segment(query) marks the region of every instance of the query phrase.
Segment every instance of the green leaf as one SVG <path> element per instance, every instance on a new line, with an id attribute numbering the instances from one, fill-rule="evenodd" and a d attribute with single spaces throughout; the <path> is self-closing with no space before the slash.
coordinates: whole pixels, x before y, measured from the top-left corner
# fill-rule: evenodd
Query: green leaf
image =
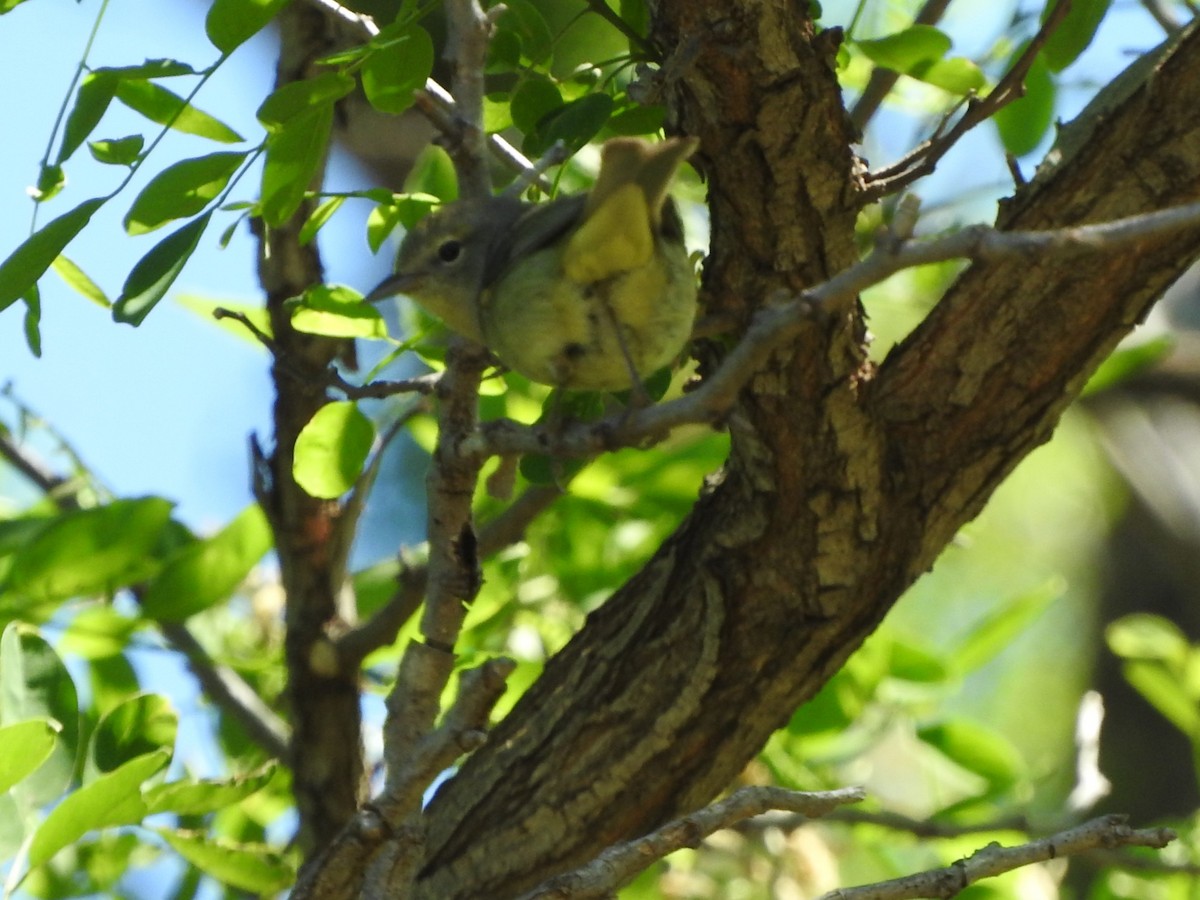
<path id="1" fill-rule="evenodd" d="M 279 227 L 296 212 L 323 162 L 332 126 L 333 116 L 333 105 L 324 105 L 308 111 L 294 118 L 268 138 L 262 181 L 261 204 L 263 218 L 269 226 Z"/>
<path id="2" fill-rule="evenodd" d="M 81 595 L 110 593 L 118 588 L 144 578 L 159 566 L 154 553 L 168 525 L 172 504 L 162 498 L 120 499 L 106 506 L 61 514 L 14 556 L 6 585 L 7 590 L 36 602 L 58 601 Z"/>
<path id="3" fill-rule="evenodd" d="M 32 719 L 47 719 L 59 725 L 59 738 L 49 757 L 34 774 L 23 782 L 18 789 L 27 807 L 35 808 L 59 796 L 73 776 L 79 741 L 79 716 L 77 692 L 71 677 L 55 651 L 33 627 L 11 622 L 0 636 L 0 726 Z"/>
<path id="4" fill-rule="evenodd" d="M 94 197 L 48 223 L 24 241 L 0 266 L 0 312 L 9 306 L 33 287 L 65 247 L 88 223 L 91 217 L 106 200 Z"/>
<path id="5" fill-rule="evenodd" d="M 355 87 L 354 78 L 341 72 L 326 72 L 311 78 L 286 84 L 277 89 L 265 99 L 256 112 L 259 122 L 272 134 L 285 130 L 299 119 L 314 112 L 327 110 L 338 100 L 350 93 Z"/>
<path id="6" fill-rule="evenodd" d="M 67 284 L 85 297 L 103 308 L 111 308 L 111 303 L 100 287 L 70 259 L 64 255 L 59 255 L 52 264 L 52 268 Z"/>
<path id="7" fill-rule="evenodd" d="M 38 769 L 50 756 L 54 749 L 61 726 L 49 719 L 42 718 L 27 720 L 0 728 L 0 794 L 4 793 Z"/>
<path id="8" fill-rule="evenodd" d="M 367 238 L 368 244 L 373 253 L 377 253 L 397 225 L 403 224 L 406 229 L 410 229 L 434 207 L 440 203 L 438 198 L 429 194 L 416 194 L 397 195 L 388 202 L 377 205 L 368 216 L 367 229 Z"/>
<path id="9" fill-rule="evenodd" d="M 437 198 L 444 202 L 451 202 L 458 197 L 457 180 L 452 161 L 444 148 L 429 144 L 418 156 L 403 185 L 405 192 L 411 195 L 426 194 Z"/>
<path id="10" fill-rule="evenodd" d="M 35 284 L 25 294 L 26 312 L 23 324 L 27 345 L 34 356 L 40 359 L 41 353 L 41 342 L 40 329 L 41 309 L 40 290 Z"/>
<path id="11" fill-rule="evenodd" d="M 66 183 L 66 176 L 64 170 L 59 165 L 45 165 L 41 167 L 33 195 L 36 202 L 41 203 L 48 201 L 61 192 Z"/>
<path id="12" fill-rule="evenodd" d="M 206 18 L 205 31 L 212 44 L 225 55 L 231 52 L 267 25 L 289 0 L 214 0 Z"/>
<path id="13" fill-rule="evenodd" d="M 1132 346 L 1119 348 L 1106 358 L 1089 380 L 1083 390 L 1081 396 L 1089 396 L 1110 388 L 1144 371 L 1164 359 L 1176 346 L 1175 340 L 1168 334 Z"/>
<path id="14" fill-rule="evenodd" d="M 592 93 L 584 96 L 564 106 L 542 121 L 525 142 L 526 149 L 538 156 L 547 151 L 556 141 L 562 140 L 569 154 L 576 152 L 596 135 L 607 122 L 614 108 L 612 97 L 602 93 Z"/>
<path id="15" fill-rule="evenodd" d="M 1175 623 L 1164 617 L 1147 613 L 1140 613 L 1125 616 L 1109 624 L 1105 633 L 1106 642 L 1114 654 L 1125 659 L 1161 661 L 1181 670 L 1190 652 L 1190 644 L 1187 638 Z"/>
<path id="16" fill-rule="evenodd" d="M 270 548 L 272 543 L 271 531 L 265 516 L 258 504 L 251 504 L 218 533 L 210 538 L 192 543 L 168 558 L 162 569 L 147 587 L 142 597 L 142 612 L 148 617 L 162 621 L 181 621 L 228 598 Z"/>
<path id="17" fill-rule="evenodd" d="M 345 202 L 346 196 L 335 196 L 321 202 L 305 222 L 300 231 L 298 239 L 302 246 L 310 243 L 319 231 Z"/>
<path id="18" fill-rule="evenodd" d="M 278 770 L 274 763 L 254 772 L 228 780 L 210 780 L 178 781 L 153 787 L 146 791 L 145 798 L 150 814 L 168 812 L 178 815 L 187 816 L 205 815 L 234 805 L 267 786 Z"/>
<path id="19" fill-rule="evenodd" d="M 119 704 L 102 717 L 91 738 L 91 759 L 100 773 L 114 771 L 129 761 L 161 750 L 170 753 L 174 747 L 178 723 L 178 718 L 168 699 L 160 695 L 147 693 L 137 695 Z"/>
<path id="20" fill-rule="evenodd" d="M 639 135 L 654 134 L 662 129 L 665 118 L 665 107 L 658 105 L 647 105 L 633 104 L 615 113 L 609 120 L 606 126 L 616 135 Z"/>
<path id="21" fill-rule="evenodd" d="M 1034 60 L 1025 80 L 1025 95 L 999 110 L 993 118 L 1005 150 L 1015 156 L 1022 156 L 1034 150 L 1048 132 L 1053 122 L 1056 93 L 1056 86 L 1048 68 L 1041 56 Z M 1022 45 L 1013 55 L 1009 64 L 1018 57 L 1027 45 Z"/>
<path id="22" fill-rule="evenodd" d="M 523 57 L 535 64 L 547 62 L 552 55 L 554 44 L 553 32 L 539 10 L 528 0 L 505 0 L 505 11 L 497 20 L 497 31 L 513 33 L 519 39 Z"/>
<path id="23" fill-rule="evenodd" d="M 266 337 L 272 337 L 269 315 L 261 305 L 254 305 L 224 300 L 216 300 L 191 294 L 176 293 L 173 298 L 183 307 L 199 315 L 209 323 L 215 323 L 218 327 L 262 350 L 264 345 L 241 323 L 229 318 L 217 318 L 213 315 L 216 309 L 221 308 L 245 315 Z"/>
<path id="24" fill-rule="evenodd" d="M 1018 780 L 1024 772 L 1024 765 L 1019 753 L 1011 743 L 999 733 L 965 720 L 953 720 L 918 730 L 917 735 L 922 741 L 934 747 L 961 767 L 984 778 L 993 791 L 1006 789 Z"/>
<path id="25" fill-rule="evenodd" d="M 113 320 L 138 326 L 166 293 L 178 276 L 197 246 L 212 215 L 210 211 L 187 223 L 163 239 L 138 261 L 130 273 L 113 307 Z"/>
<path id="26" fill-rule="evenodd" d="M 135 162 L 138 158 L 144 145 L 144 139 L 142 135 L 133 135 L 122 138 L 92 141 L 88 143 L 89 150 L 94 159 L 104 164 L 128 166 Z"/>
<path id="27" fill-rule="evenodd" d="M 171 758 L 168 752 L 160 750 L 126 762 L 116 770 L 101 776 L 91 783 L 69 794 L 50 813 L 37 830 L 30 845 L 28 860 L 30 868 L 35 868 L 50 860 L 59 850 L 75 842 L 88 832 L 97 829 L 140 822 L 147 812 L 140 790 L 142 784 L 165 767 Z"/>
<path id="28" fill-rule="evenodd" d="M 197 74 L 196 70 L 190 65 L 171 58 L 146 59 L 142 64 L 118 67 L 106 67 L 96 70 L 98 73 L 109 74 L 121 79 L 149 79 L 180 76 Z"/>
<path id="29" fill-rule="evenodd" d="M 116 92 L 117 99 L 149 120 L 181 132 L 195 135 L 223 143 L 236 143 L 244 140 L 239 134 L 212 116 L 187 103 L 176 94 L 148 80 L 136 79 L 122 79 L 119 83 Z"/>
<path id="30" fill-rule="evenodd" d="M 291 324 L 297 331 L 340 338 L 387 338 L 386 322 L 373 304 L 364 303 L 359 293 L 343 286 L 321 285 L 306 290 L 299 304 L 292 309 Z"/>
<path id="31" fill-rule="evenodd" d="M 1090 44 L 1101 22 L 1109 10 L 1112 0 L 1072 0 L 1071 7 L 1059 27 L 1051 33 L 1040 54 L 1052 72 L 1058 72 L 1070 65 Z M 1054 5 L 1053 0 L 1046 5 L 1041 16 L 1043 23 Z"/>
<path id="32" fill-rule="evenodd" d="M 78 656 L 90 660 L 118 655 L 126 651 L 132 635 L 142 624 L 137 619 L 122 614 L 109 604 L 94 604 L 83 609 L 72 618 L 58 645 L 63 653 Z"/>
<path id="33" fill-rule="evenodd" d="M 62 164 L 78 149 L 99 123 L 116 93 L 119 80 L 112 72 L 101 70 L 84 75 L 76 94 L 75 102 L 67 118 L 57 161 Z"/>
<path id="34" fill-rule="evenodd" d="M 982 70 L 973 61 L 960 57 L 953 57 L 915 66 L 905 74 L 959 96 L 964 96 L 980 90 L 986 85 L 987 80 Z"/>
<path id="35" fill-rule="evenodd" d="M 124 220 L 126 231 L 132 235 L 144 234 L 161 227 L 171 221 L 192 216 L 202 211 L 224 188 L 233 174 L 247 157 L 243 152 L 223 152 L 183 160 L 168 167 L 153 178 L 136 197 Z"/>
<path id="36" fill-rule="evenodd" d="M 550 114 L 564 106 L 564 100 L 558 87 L 548 79 L 530 78 L 518 86 L 511 98 L 509 109 L 513 124 L 524 133 L 528 134 L 534 131 L 540 121 Z"/>
<path id="37" fill-rule="evenodd" d="M 17 6 L 26 1 L 24 0 L 0 0 L 0 15 L 2 15 L 12 11 Z"/>
<path id="38" fill-rule="evenodd" d="M 187 861 L 211 877 L 231 887 L 262 896 L 276 895 L 291 885 L 295 877 L 294 869 L 279 852 L 265 845 L 237 843 L 198 832 L 156 829 L 157 833 Z"/>
<path id="39" fill-rule="evenodd" d="M 951 656 L 950 665 L 961 675 L 975 670 L 993 658 L 1011 644 L 1013 640 L 1039 618 L 1051 604 L 1062 596 L 1066 586 L 1061 579 L 1054 578 L 1024 595 L 1004 604 L 987 616 L 968 633 Z"/>
<path id="40" fill-rule="evenodd" d="M 1129 684 L 1190 740 L 1195 740 L 1200 733 L 1200 713 L 1195 702 L 1189 697 L 1185 687 L 1178 676 L 1157 660 L 1133 660 L 1123 664 L 1122 671 Z"/>
<path id="41" fill-rule="evenodd" d="M 897 639 L 892 641 L 890 648 L 889 673 L 893 678 L 919 683 L 940 683 L 946 681 L 949 676 L 948 669 L 941 656 L 933 653 L 917 645 Z"/>
<path id="42" fill-rule="evenodd" d="M 384 113 L 401 114 L 413 104 L 413 92 L 423 86 L 431 74 L 434 60 L 434 46 L 428 32 L 419 26 L 411 25 L 398 30 L 393 36 L 386 31 L 371 43 L 381 45 L 366 58 L 361 70 L 363 89 L 372 106 Z"/>
<path id="43" fill-rule="evenodd" d="M 952 41 L 945 33 L 930 25 L 913 25 L 899 32 L 876 39 L 859 40 L 854 43 L 871 61 L 880 66 L 902 73 L 907 73 L 916 66 L 942 60 L 952 47 Z"/>
<path id="44" fill-rule="evenodd" d="M 374 426 L 352 401 L 328 403 L 319 410 L 302 430 L 295 443 L 293 473 L 298 484 L 313 497 L 331 499 L 341 496 L 353 487 L 360 476 L 374 440 Z"/>

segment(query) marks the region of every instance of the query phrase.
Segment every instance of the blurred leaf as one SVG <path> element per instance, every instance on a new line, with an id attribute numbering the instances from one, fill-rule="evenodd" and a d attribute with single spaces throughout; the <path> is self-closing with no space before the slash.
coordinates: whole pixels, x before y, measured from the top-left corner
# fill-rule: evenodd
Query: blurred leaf
<path id="1" fill-rule="evenodd" d="M 1191 649 L 1188 639 L 1174 622 L 1161 616 L 1147 613 L 1139 613 L 1125 616 L 1109 624 L 1105 632 L 1106 641 L 1114 654 L 1125 659 L 1162 661 L 1181 670 L 1187 659 Z"/>
<path id="2" fill-rule="evenodd" d="M 277 894 L 290 886 L 296 877 L 294 869 L 279 852 L 265 845 L 237 843 L 209 836 L 203 833 L 156 829 L 157 833 L 186 860 L 209 876 L 233 888 L 263 896 Z"/>
<path id="3" fill-rule="evenodd" d="M 88 143 L 89 150 L 94 159 L 103 164 L 129 166 L 137 160 L 144 145 L 144 139 L 142 135 L 132 135 L 123 138 L 92 141 Z"/>
<path id="4" fill-rule="evenodd" d="M 268 765 L 254 772 L 226 780 L 200 780 L 176 781 L 150 788 L 144 793 L 149 813 L 168 812 L 184 816 L 203 815 L 221 810 L 236 804 L 267 786 L 279 769 L 275 764 Z"/>
<path id="5" fill-rule="evenodd" d="M 410 195 L 430 195 L 444 202 L 450 202 L 458 198 L 457 181 L 452 161 L 444 148 L 429 144 L 418 156 L 404 183 L 404 191 Z"/>
<path id="6" fill-rule="evenodd" d="M 323 105 L 310 110 L 292 119 L 268 138 L 265 164 L 263 168 L 261 203 L 263 218 L 269 226 L 278 227 L 288 220 L 298 209 L 323 162 L 332 126 L 333 116 L 333 105 Z"/>
<path id="7" fill-rule="evenodd" d="M 548 62 L 553 50 L 553 35 L 545 19 L 536 7 L 527 0 L 505 0 L 505 11 L 499 18 L 496 26 L 498 31 L 511 33 L 519 39 L 523 56 L 531 62 L 536 64 Z"/>
<path id="8" fill-rule="evenodd" d="M 28 720 L 0 727 L 0 793 L 4 793 L 38 769 L 50 756 L 55 747 L 57 736 L 61 726 L 49 719 L 42 718 Z"/>
<path id="9" fill-rule="evenodd" d="M 278 88 L 268 96 L 258 108 L 256 115 L 261 124 L 272 134 L 284 131 L 295 122 L 317 111 L 326 111 L 337 101 L 355 89 L 355 80 L 342 72 L 327 72 L 301 81 L 290 82 Z"/>
<path id="10" fill-rule="evenodd" d="M 938 683 L 946 681 L 949 676 L 949 670 L 942 657 L 914 644 L 895 639 L 890 644 L 889 675 L 894 678 L 919 683 Z"/>
<path id="11" fill-rule="evenodd" d="M 904 74 L 919 65 L 942 59 L 952 47 L 952 41 L 945 33 L 930 25 L 913 25 L 903 30 L 880 38 L 855 41 L 855 45 L 875 64 Z"/>
<path id="12" fill-rule="evenodd" d="M 0 311 L 6 308 L 32 288 L 66 246 L 88 223 L 91 217 L 105 202 L 105 198 L 95 198 L 84 202 L 48 223 L 28 238 L 5 260 L 0 265 Z"/>
<path id="13" fill-rule="evenodd" d="M 244 140 L 239 134 L 212 116 L 187 103 L 176 94 L 150 81 L 137 79 L 122 79 L 117 86 L 116 97 L 127 106 L 155 123 L 169 127 L 177 131 L 202 137 L 223 143 L 236 143 Z"/>
<path id="14" fill-rule="evenodd" d="M 59 643 L 59 649 L 65 654 L 78 656 L 89 660 L 117 655 L 125 651 L 133 634 L 139 629 L 141 623 L 136 619 L 122 614 L 108 604 L 92 604 L 73 616 Z"/>
<path id="15" fill-rule="evenodd" d="M 547 79 L 537 78 L 529 78 L 520 84 L 513 93 L 509 105 L 509 111 L 514 125 L 524 133 L 528 134 L 534 131 L 540 121 L 552 112 L 563 107 L 564 101 L 561 93 L 557 86 Z"/>
<path id="16" fill-rule="evenodd" d="M 909 76 L 957 95 L 964 96 L 980 90 L 986 85 L 987 80 L 982 70 L 973 61 L 960 57 L 932 61 L 927 64 L 919 64 L 907 72 Z"/>
<path id="17" fill-rule="evenodd" d="M 606 124 L 614 108 L 612 97 L 602 93 L 591 93 L 567 104 L 541 121 L 531 134 L 526 138 L 525 146 L 528 151 L 536 155 L 544 153 L 557 141 L 562 140 L 569 154 L 575 153 L 598 133 Z"/>
<path id="18" fill-rule="evenodd" d="M 1072 0 L 1071 7 L 1059 27 L 1051 33 L 1040 54 L 1051 71 L 1058 72 L 1070 65 L 1090 44 L 1101 22 L 1109 10 L 1112 0 Z M 1041 17 L 1043 23 L 1058 0 L 1048 0 Z"/>
<path id="19" fill-rule="evenodd" d="M 99 73 L 103 73 L 124 79 L 148 79 L 198 74 L 193 67 L 176 59 L 166 58 L 147 59 L 141 64 L 117 67 L 107 67 L 95 70 Z"/>
<path id="20" fill-rule="evenodd" d="M 665 107 L 657 105 L 647 105 L 631 104 L 612 115 L 607 124 L 608 129 L 617 135 L 643 135 L 654 134 L 662 129 L 665 118 Z"/>
<path id="21" fill-rule="evenodd" d="M 374 440 L 375 430 L 371 422 L 352 401 L 332 402 L 321 408 L 302 430 L 295 444 L 293 474 L 298 484 L 313 497 L 331 499 L 341 496 L 353 487 L 360 475 Z"/>
<path id="22" fill-rule="evenodd" d="M 48 760 L 18 787 L 21 798 L 30 808 L 38 807 L 57 797 L 68 785 L 73 775 L 79 742 L 79 714 L 77 693 L 72 679 L 55 651 L 33 628 L 17 623 L 10 623 L 0 636 L 0 726 L 32 719 L 48 719 L 60 726 L 59 738 Z"/>
<path id="23" fill-rule="evenodd" d="M 319 285 L 305 291 L 300 303 L 292 309 L 291 324 L 297 331 L 340 338 L 387 338 L 387 331 L 385 322 L 375 305 L 363 302 L 362 295 L 344 286 L 332 285 Z"/>
<path id="24" fill-rule="evenodd" d="M 1171 336 L 1165 335 L 1145 341 L 1134 346 L 1119 348 L 1107 357 L 1088 381 L 1080 396 L 1087 396 L 1098 393 L 1116 385 L 1148 369 L 1164 359 L 1175 348 L 1175 342 Z"/>
<path id="25" fill-rule="evenodd" d="M 993 118 L 1005 150 L 1014 156 L 1022 156 L 1034 150 L 1048 132 L 1053 122 L 1056 93 L 1055 83 L 1044 60 L 1040 56 L 1034 60 L 1025 81 L 1025 95 L 999 110 Z M 1016 50 L 1008 62 L 1010 66 L 1024 50 L 1026 44 Z"/>
<path id="26" fill-rule="evenodd" d="M 620 17 L 635 33 L 643 36 L 647 34 L 649 29 L 649 14 L 645 0 L 619 0 L 618 9 Z"/>
<path id="27" fill-rule="evenodd" d="M 97 713 L 103 714 L 140 690 L 138 677 L 127 657 L 119 654 L 89 659 L 89 683 L 92 694 L 92 706 Z"/>
<path id="28" fill-rule="evenodd" d="M 172 297 L 180 305 L 202 317 L 205 321 L 215 324 L 220 328 L 260 349 L 264 349 L 263 344 L 239 321 L 229 318 L 217 318 L 213 313 L 219 308 L 242 314 L 257 327 L 259 331 L 267 337 L 272 337 L 269 315 L 261 304 L 240 303 L 228 300 L 217 300 L 186 293 L 177 293 Z"/>
<path id="29" fill-rule="evenodd" d="M 1178 676 L 1157 660 L 1129 660 L 1122 667 L 1123 674 L 1130 685 L 1190 740 L 1196 740 L 1200 733 L 1200 713 L 1195 702 L 1188 696 L 1185 685 L 1179 680 Z"/>
<path id="30" fill-rule="evenodd" d="M 170 754 L 161 750 L 129 761 L 116 770 L 101 776 L 91 783 L 67 795 L 49 814 L 35 833 L 29 849 L 28 861 L 31 868 L 42 865 L 63 848 L 75 842 L 89 831 L 112 826 L 139 823 L 147 811 L 140 792 L 141 784 L 168 765 Z"/>
<path id="31" fill-rule="evenodd" d="M 27 345 L 35 358 L 41 358 L 41 338 L 40 331 L 41 309 L 40 290 L 36 284 L 29 288 L 24 297 L 26 305 L 26 312 L 23 323 L 25 336 Z"/>
<path id="32" fill-rule="evenodd" d="M 1001 734 L 972 722 L 960 719 L 918 729 L 917 736 L 963 768 L 984 778 L 993 790 L 1003 790 L 1015 783 L 1024 772 L 1024 764 L 1017 749 Z"/>
<path id="33" fill-rule="evenodd" d="M 212 215 L 211 210 L 182 226 L 163 239 L 139 260 L 130 273 L 113 307 L 113 317 L 115 321 L 138 326 L 170 288 L 195 250 Z"/>
<path id="34" fill-rule="evenodd" d="M 430 194 L 406 194 L 397 195 L 387 202 L 379 204 L 369 214 L 367 226 L 367 236 L 368 244 L 373 253 L 377 253 L 397 225 L 403 224 L 406 229 L 410 229 L 434 207 L 440 202 L 438 198 Z"/>
<path id="35" fill-rule="evenodd" d="M 246 153 L 224 152 L 183 160 L 168 167 L 154 177 L 137 196 L 124 219 L 125 230 L 131 235 L 138 235 L 152 231 L 173 220 L 190 217 L 203 210 L 224 188 L 233 174 L 246 158 Z"/>
<path id="36" fill-rule="evenodd" d="M 335 196 L 322 201 L 310 215 L 303 225 L 299 233 L 298 240 L 302 246 L 307 245 L 313 240 L 318 232 L 329 220 L 345 201 L 345 196 Z"/>
<path id="37" fill-rule="evenodd" d="M 264 513 L 257 503 L 252 503 L 218 533 L 210 538 L 194 542 L 167 559 L 161 570 L 148 585 L 142 597 L 142 613 L 160 621 L 181 621 L 228 598 L 272 546 L 272 534 Z"/>
<path id="38" fill-rule="evenodd" d="M 100 287 L 69 258 L 61 254 L 52 262 L 52 267 L 59 276 L 71 287 L 85 297 L 103 308 L 107 309 L 111 307 L 111 303 Z"/>
<path id="39" fill-rule="evenodd" d="M 115 95 L 120 80 L 112 72 L 101 70 L 84 74 L 76 94 L 75 101 L 67 118 L 57 159 L 60 165 L 70 158 L 97 126 Z"/>
<path id="40" fill-rule="evenodd" d="M 101 718 L 91 738 L 91 758 L 100 773 L 111 772 L 130 761 L 161 750 L 169 755 L 173 752 L 178 724 L 178 717 L 167 698 L 158 694 L 144 693 L 132 697 L 118 705 Z"/>
<path id="41" fill-rule="evenodd" d="M 267 25 L 289 0 L 214 0 L 206 16 L 205 31 L 212 44 L 225 55 L 231 52 Z"/>
<path id="42" fill-rule="evenodd" d="M 960 643 L 948 661 L 959 675 L 973 671 L 985 664 L 1010 645 L 1016 637 L 1027 629 L 1051 604 L 1062 596 L 1066 587 L 1062 579 L 1054 578 L 1026 594 L 1004 603 L 975 626 Z"/>
<path id="43" fill-rule="evenodd" d="M 386 28 L 371 44 L 378 45 L 366 59 L 361 70 L 363 88 L 369 102 L 379 111 L 395 115 L 406 111 L 413 104 L 413 92 L 424 86 L 432 71 L 434 56 L 433 42 L 426 30 L 418 26 L 409 25 L 398 29 Z"/>
<path id="44" fill-rule="evenodd" d="M 105 506 L 60 514 L 15 555 L 5 589 L 36 602 L 57 601 L 88 594 L 108 594 L 120 587 L 145 578 L 159 566 L 154 553 L 168 524 L 172 504 L 160 497 L 117 500 Z"/>

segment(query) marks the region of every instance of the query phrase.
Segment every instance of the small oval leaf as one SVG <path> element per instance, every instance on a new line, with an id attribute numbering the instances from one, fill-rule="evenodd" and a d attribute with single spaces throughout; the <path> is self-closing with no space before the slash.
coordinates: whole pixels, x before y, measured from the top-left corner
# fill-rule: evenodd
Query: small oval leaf
<path id="1" fill-rule="evenodd" d="M 293 474 L 298 484 L 313 497 L 332 499 L 340 496 L 352 488 L 361 474 L 374 440 L 374 426 L 352 401 L 328 403 L 316 413 L 297 438 L 294 454 Z"/>

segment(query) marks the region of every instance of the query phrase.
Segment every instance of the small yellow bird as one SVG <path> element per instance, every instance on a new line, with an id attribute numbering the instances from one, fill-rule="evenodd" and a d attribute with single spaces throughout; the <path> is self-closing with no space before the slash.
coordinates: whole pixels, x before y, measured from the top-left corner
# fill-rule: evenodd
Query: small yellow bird
<path id="1" fill-rule="evenodd" d="M 673 361 L 687 344 L 696 314 L 696 279 L 684 242 L 679 216 L 667 193 L 673 174 L 699 143 L 691 137 L 655 143 L 622 137 L 604 143 L 597 181 L 590 192 L 533 205 L 511 197 L 458 201 L 426 217 L 409 232 L 399 250 L 396 271 L 366 297 L 370 302 L 398 293 L 409 295 L 463 336 L 484 344 L 503 364 L 534 381 L 562 388 L 590 390 L 640 389 L 642 379 Z"/>

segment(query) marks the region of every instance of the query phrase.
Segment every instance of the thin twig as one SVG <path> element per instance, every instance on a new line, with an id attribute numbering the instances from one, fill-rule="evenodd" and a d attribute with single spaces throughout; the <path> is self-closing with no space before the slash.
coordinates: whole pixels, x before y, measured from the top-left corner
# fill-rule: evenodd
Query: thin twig
<path id="1" fill-rule="evenodd" d="M 968 100 L 964 113 L 954 126 L 941 133 L 941 126 L 935 135 L 894 163 L 866 176 L 866 187 L 860 196 L 860 202 L 865 205 L 898 191 L 932 171 L 943 156 L 969 131 L 992 116 L 1002 108 L 1023 95 L 1025 78 L 1045 43 L 1065 18 L 1070 8 L 1071 0 L 1057 0 L 1053 9 L 1021 55 L 987 96 Z"/>
<path id="2" fill-rule="evenodd" d="M 753 319 L 744 336 L 700 387 L 681 397 L 646 408 L 623 411 L 595 422 L 550 429 L 543 426 L 528 426 L 504 419 L 487 423 L 460 448 L 464 453 L 487 455 L 537 453 L 577 457 L 658 440 L 682 424 L 719 422 L 732 405 L 740 391 L 772 352 L 790 341 L 806 325 L 812 313 L 846 301 L 903 269 L 956 259 L 989 261 L 1047 252 L 1092 253 L 1151 239 L 1200 224 L 1200 202 L 1108 222 L 1042 231 L 1001 231 L 985 226 L 976 226 L 930 241 L 880 239 L 873 254 L 822 284 L 796 296 L 761 310 Z"/>
<path id="3" fill-rule="evenodd" d="M 994 842 L 949 866 L 893 880 L 857 887 L 834 890 L 822 896 L 821 900 L 907 900 L 911 898 L 951 898 L 975 882 L 1035 863 L 1097 849 L 1127 846 L 1142 846 L 1160 849 L 1177 837 L 1172 830 L 1164 828 L 1134 830 L 1129 827 L 1124 816 L 1108 815 L 1054 835 L 1011 847 L 1002 847 Z"/>
<path id="4" fill-rule="evenodd" d="M 751 817 L 773 810 L 786 810 L 814 818 L 823 816 L 839 806 L 860 801 L 866 796 L 861 788 L 847 788 L 824 792 L 795 792 L 776 787 L 753 786 L 739 789 L 725 799 L 669 823 L 648 835 L 609 847 L 591 862 L 573 871 L 554 877 L 523 896 L 519 900 L 597 900 L 609 897 L 657 860 L 676 850 L 696 846 L 707 836 Z"/>

